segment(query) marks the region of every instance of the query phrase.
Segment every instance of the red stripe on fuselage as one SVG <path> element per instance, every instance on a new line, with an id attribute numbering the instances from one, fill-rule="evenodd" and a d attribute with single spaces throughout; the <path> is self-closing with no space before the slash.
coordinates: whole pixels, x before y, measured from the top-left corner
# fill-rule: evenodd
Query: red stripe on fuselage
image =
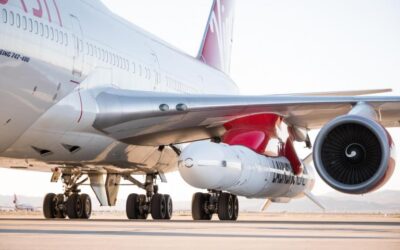
<path id="1" fill-rule="evenodd" d="M 60 26 L 62 27 L 63 25 L 60 13 L 58 6 L 56 2 L 56 0 L 53 0 L 54 6 L 55 7 L 59 22 Z"/>

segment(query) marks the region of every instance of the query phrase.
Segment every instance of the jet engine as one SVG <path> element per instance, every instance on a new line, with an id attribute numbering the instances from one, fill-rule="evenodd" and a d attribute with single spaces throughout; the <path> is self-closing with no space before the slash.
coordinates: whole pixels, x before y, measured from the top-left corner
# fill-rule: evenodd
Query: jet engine
<path id="1" fill-rule="evenodd" d="M 374 190 L 386 183 L 393 173 L 395 164 L 394 153 L 394 145 L 390 136 L 383 126 L 377 122 L 371 119 L 362 116 L 349 114 L 342 116 L 336 118 L 323 127 L 316 139 L 313 152 L 314 163 L 317 171 L 321 178 L 329 185 L 333 188 L 344 193 L 355 194 L 363 194 Z"/>

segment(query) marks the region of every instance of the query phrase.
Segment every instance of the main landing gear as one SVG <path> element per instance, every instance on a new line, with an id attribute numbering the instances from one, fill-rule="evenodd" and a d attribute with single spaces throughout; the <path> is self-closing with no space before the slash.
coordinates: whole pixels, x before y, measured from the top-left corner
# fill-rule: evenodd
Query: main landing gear
<path id="1" fill-rule="evenodd" d="M 211 220 L 214 213 L 217 213 L 220 220 L 228 220 L 233 221 L 237 220 L 239 211 L 239 204 L 237 196 L 232 194 L 219 191 L 213 191 L 213 190 L 208 193 L 195 193 L 192 198 L 192 218 L 195 220 Z"/>
<path id="2" fill-rule="evenodd" d="M 138 181 L 131 176 L 125 176 L 124 178 L 129 181 L 141 188 L 146 190 L 146 195 L 141 194 L 141 195 L 133 193 L 129 195 L 126 204 L 126 213 L 128 218 L 133 220 L 140 219 L 147 219 L 149 213 L 153 217 L 151 218 L 158 220 L 170 220 L 172 216 L 173 210 L 173 205 L 171 197 L 168 195 L 158 194 L 158 187 L 155 182 L 157 175 L 155 174 L 146 174 L 146 180 L 143 184 Z"/>
<path id="3" fill-rule="evenodd" d="M 84 183 L 88 179 L 79 180 L 82 176 L 82 174 L 78 172 L 74 173 L 73 172 L 69 174 L 63 174 L 62 179 L 64 183 L 64 187 L 65 191 L 63 194 L 58 194 L 50 193 L 45 196 L 43 203 L 43 214 L 46 219 L 55 219 L 53 218 L 65 219 L 67 216 L 71 219 L 89 219 L 91 215 L 92 209 L 92 204 L 89 195 L 85 194 L 80 194 L 79 186 Z"/>

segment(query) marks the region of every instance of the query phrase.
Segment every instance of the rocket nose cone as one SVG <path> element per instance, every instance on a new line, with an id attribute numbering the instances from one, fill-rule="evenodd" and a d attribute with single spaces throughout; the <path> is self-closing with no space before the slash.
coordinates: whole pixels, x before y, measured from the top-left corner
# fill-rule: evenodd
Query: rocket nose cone
<path id="1" fill-rule="evenodd" d="M 218 162 L 223 162 L 223 155 L 217 147 L 211 143 L 197 142 L 199 143 L 193 143 L 186 148 L 182 153 L 179 160 L 179 166 L 178 166 L 180 174 L 185 181 L 189 184 L 197 188 L 208 189 L 212 189 L 217 188 L 222 174 L 218 170 Z"/>
<path id="2" fill-rule="evenodd" d="M 195 187 L 205 189 L 223 189 L 227 182 L 231 182 L 232 172 L 235 176 L 238 170 L 229 168 L 227 161 L 232 162 L 233 157 L 229 152 L 229 146 L 225 145 L 208 142 L 195 142 L 188 146 L 182 153 L 179 160 L 179 172 L 183 179 L 189 184 Z"/>

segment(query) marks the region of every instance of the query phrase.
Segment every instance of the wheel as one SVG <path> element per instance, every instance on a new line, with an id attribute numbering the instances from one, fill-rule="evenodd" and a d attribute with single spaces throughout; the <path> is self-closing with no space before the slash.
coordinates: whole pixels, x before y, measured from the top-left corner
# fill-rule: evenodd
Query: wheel
<path id="1" fill-rule="evenodd" d="M 78 219 L 82 217 L 83 212 L 83 208 L 79 193 L 78 195 L 75 193 L 68 197 L 67 204 L 67 214 L 70 219 Z"/>
<path id="2" fill-rule="evenodd" d="M 89 195 L 85 194 L 81 194 L 80 196 L 80 200 L 82 205 L 82 214 L 80 218 L 85 219 L 89 219 L 91 215 L 92 209 L 91 199 Z"/>
<path id="3" fill-rule="evenodd" d="M 43 203 L 43 213 L 45 218 L 48 219 L 52 219 L 56 217 L 55 204 L 55 202 L 56 194 L 52 193 L 48 193 L 45 197 Z"/>
<path id="4" fill-rule="evenodd" d="M 231 220 L 236 221 L 238 217 L 239 213 L 239 203 L 238 199 L 236 195 L 232 195 L 233 197 L 233 216 Z"/>
<path id="5" fill-rule="evenodd" d="M 166 216 L 167 211 L 166 213 L 167 208 L 166 205 L 165 196 L 160 194 L 154 194 L 151 200 L 151 214 L 153 219 L 164 219 Z"/>
<path id="6" fill-rule="evenodd" d="M 207 213 L 205 209 L 206 202 L 209 201 L 210 197 L 210 194 L 204 193 L 195 193 L 192 198 L 192 218 L 195 220 L 211 220 L 212 216 L 212 214 L 211 213 Z"/>
<path id="7" fill-rule="evenodd" d="M 61 219 L 65 219 L 66 217 L 65 207 L 64 202 L 64 194 L 57 194 L 55 198 L 55 217 Z"/>
<path id="8" fill-rule="evenodd" d="M 232 214 L 234 214 L 233 210 L 234 210 L 234 200 L 232 195 L 228 193 L 221 193 L 218 200 L 218 216 L 220 220 L 232 220 L 234 215 Z"/>
<path id="9" fill-rule="evenodd" d="M 133 193 L 128 196 L 126 204 L 126 212 L 128 219 L 138 219 L 139 217 L 139 198 L 138 194 Z"/>
<path id="10" fill-rule="evenodd" d="M 171 198 L 170 195 L 166 194 L 168 195 L 164 195 L 164 197 L 166 204 L 166 214 L 164 219 L 169 220 L 172 218 L 173 210 L 173 203 Z"/>
<path id="11" fill-rule="evenodd" d="M 144 194 L 140 195 L 139 196 L 139 212 L 138 219 L 141 219 L 146 220 L 148 216 L 148 209 L 145 209 L 147 201 L 147 199 L 146 195 L 142 195 Z"/>
<path id="12" fill-rule="evenodd" d="M 210 204 L 211 194 L 207 193 L 203 193 L 203 196 L 204 202 L 203 209 L 209 202 Z M 205 210 L 205 214 L 204 215 L 203 220 L 211 220 L 213 215 L 213 213 L 208 211 L 209 210 Z"/>

